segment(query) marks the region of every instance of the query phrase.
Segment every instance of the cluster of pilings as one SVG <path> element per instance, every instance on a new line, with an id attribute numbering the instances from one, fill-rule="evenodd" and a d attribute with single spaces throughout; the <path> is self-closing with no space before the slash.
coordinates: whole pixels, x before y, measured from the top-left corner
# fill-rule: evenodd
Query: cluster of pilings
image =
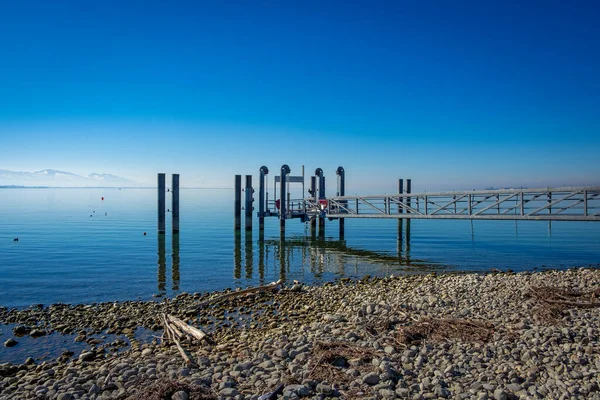
<path id="1" fill-rule="evenodd" d="M 165 173 L 158 173 L 158 234 L 165 234 L 166 230 L 166 215 L 165 211 L 166 201 L 166 190 Z M 171 209 L 172 217 L 172 234 L 178 234 L 180 229 L 179 218 L 179 174 L 172 174 L 172 185 L 171 189 L 172 197 L 172 205 Z"/>
<path id="2" fill-rule="evenodd" d="M 285 233 L 285 219 L 299 218 L 303 221 L 307 221 L 308 217 L 305 211 L 295 210 L 289 210 L 290 201 L 286 186 L 291 182 L 302 183 L 304 193 L 304 166 L 302 170 L 302 176 L 290 176 L 291 170 L 288 164 L 283 164 L 280 171 L 280 176 L 276 178 L 275 182 L 280 184 L 279 191 L 279 198 L 276 211 L 264 207 L 268 204 L 268 194 L 265 189 L 265 181 L 270 170 L 264 165 L 259 170 L 259 208 L 258 212 L 259 224 L 259 231 L 263 233 L 265 217 L 270 216 L 275 216 L 279 217 L 280 232 Z M 242 227 L 242 209 L 245 209 L 245 223 L 244 227 L 246 231 L 252 231 L 252 217 L 254 197 L 254 190 L 252 186 L 252 175 L 245 175 L 245 189 L 242 190 L 242 175 L 236 175 L 234 185 L 235 198 L 234 203 L 234 228 L 236 232 L 240 232 Z M 325 186 L 325 177 L 322 168 L 316 168 L 314 176 L 310 176 L 310 188 L 308 192 L 313 198 L 315 204 L 326 201 Z M 341 166 L 335 171 L 338 178 L 337 196 L 345 196 L 345 170 Z M 310 218 L 311 231 L 315 231 L 318 219 L 319 232 L 324 234 L 325 224 L 325 215 Z M 344 221 L 340 218 L 340 234 L 343 238 Z M 242 208 L 242 193 L 245 193 L 244 199 Z"/>

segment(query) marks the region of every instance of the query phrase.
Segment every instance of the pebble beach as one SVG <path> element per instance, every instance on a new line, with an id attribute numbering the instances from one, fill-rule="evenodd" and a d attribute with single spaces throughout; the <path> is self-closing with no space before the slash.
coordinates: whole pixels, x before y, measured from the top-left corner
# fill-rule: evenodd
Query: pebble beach
<path id="1" fill-rule="evenodd" d="M 276 289 L 218 300 L 226 292 L 184 293 L 170 299 L 74 305 L 39 305 L 24 309 L 0 309 L 0 323 L 14 325 L 14 338 L 3 346 L 19 346 L 20 336 L 75 335 L 75 342 L 88 344 L 83 351 L 43 361 L 30 358 L 20 364 L 0 363 L 0 399 L 269 399 L 328 398 L 357 399 L 600 399 L 600 269 L 581 268 L 559 271 L 475 274 L 439 274 L 343 280 L 314 287 L 300 284 L 278 285 Z M 172 315 L 208 333 L 209 341 L 187 340 L 180 343 L 193 362 L 186 362 L 175 344 L 163 336 L 162 315 Z M 111 340 L 112 335 L 124 335 L 128 340 Z M 136 333 L 141 329 L 148 333 L 141 341 Z"/>

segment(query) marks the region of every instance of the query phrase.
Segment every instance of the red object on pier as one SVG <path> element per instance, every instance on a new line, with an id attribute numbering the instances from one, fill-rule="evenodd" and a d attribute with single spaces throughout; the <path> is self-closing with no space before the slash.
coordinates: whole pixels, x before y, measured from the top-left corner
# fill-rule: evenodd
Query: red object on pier
<path id="1" fill-rule="evenodd" d="M 321 199 L 319 200 L 319 204 L 320 204 L 322 209 L 327 208 L 328 204 L 328 201 L 325 199 Z"/>

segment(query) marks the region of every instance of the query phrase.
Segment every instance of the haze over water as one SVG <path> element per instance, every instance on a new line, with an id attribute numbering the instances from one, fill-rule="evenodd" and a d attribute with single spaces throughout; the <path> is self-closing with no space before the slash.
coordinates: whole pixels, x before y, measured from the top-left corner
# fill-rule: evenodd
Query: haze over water
<path id="1" fill-rule="evenodd" d="M 0 197 L 0 306 L 22 307 L 40 303 L 83 303 L 122 300 L 152 299 L 154 294 L 172 296 L 182 291 L 193 292 L 251 286 L 280 279 L 319 283 L 342 277 L 358 278 L 367 274 L 374 276 L 435 271 L 488 271 L 492 268 L 514 271 L 600 265 L 600 224 L 589 222 L 487 221 L 438 221 L 412 220 L 410 227 L 410 239 L 406 238 L 407 226 L 403 225 L 402 240 L 398 242 L 398 225 L 396 220 L 348 220 L 346 226 L 344 240 L 340 241 L 337 221 L 327 221 L 324 235 L 311 236 L 307 225 L 295 220 L 286 223 L 286 240 L 281 246 L 278 221 L 267 217 L 264 241 L 260 241 L 256 217 L 253 234 L 236 236 L 233 229 L 233 189 L 181 189 L 181 232 L 178 237 L 170 234 L 170 213 L 167 214 L 167 234 L 161 237 L 156 232 L 156 189 L 50 189 L 1 189 Z M 167 195 L 167 209 L 171 201 Z"/>

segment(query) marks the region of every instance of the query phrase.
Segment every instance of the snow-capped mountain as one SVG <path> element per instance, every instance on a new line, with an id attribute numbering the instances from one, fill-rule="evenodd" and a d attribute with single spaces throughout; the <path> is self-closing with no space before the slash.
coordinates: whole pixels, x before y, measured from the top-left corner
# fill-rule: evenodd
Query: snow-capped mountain
<path id="1" fill-rule="evenodd" d="M 122 186 L 139 186 L 135 181 L 109 174 L 104 174 L 92 173 L 86 177 L 69 172 L 51 169 L 44 169 L 44 170 L 33 172 L 0 170 L 0 186 L 14 185 L 19 186 L 42 186 L 65 187 Z"/>

